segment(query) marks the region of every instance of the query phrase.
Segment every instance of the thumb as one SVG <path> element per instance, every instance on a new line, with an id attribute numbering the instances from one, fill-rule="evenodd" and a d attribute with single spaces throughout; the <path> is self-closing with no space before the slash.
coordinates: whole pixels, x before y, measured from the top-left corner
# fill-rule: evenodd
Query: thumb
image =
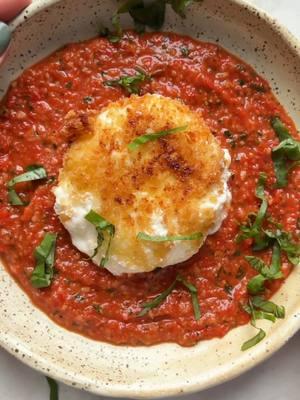
<path id="1" fill-rule="evenodd" d="M 11 33 L 9 28 L 5 23 L 0 21 L 0 54 L 2 54 L 7 48 L 9 44 L 11 36 Z"/>

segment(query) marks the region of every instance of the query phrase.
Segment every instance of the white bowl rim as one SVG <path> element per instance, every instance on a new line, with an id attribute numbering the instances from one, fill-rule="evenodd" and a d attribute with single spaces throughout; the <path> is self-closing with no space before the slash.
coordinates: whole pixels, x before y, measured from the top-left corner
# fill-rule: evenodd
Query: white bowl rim
<path id="1" fill-rule="evenodd" d="M 283 332 L 273 340 L 269 337 L 269 352 L 262 351 L 256 354 L 256 356 L 248 359 L 248 364 L 238 362 L 228 370 L 226 376 L 216 376 L 212 379 L 199 383 L 192 382 L 183 384 L 180 381 L 177 386 L 164 387 L 164 392 L 168 392 L 168 396 L 174 396 L 182 394 L 194 393 L 231 380 L 247 371 L 269 358 L 277 351 L 300 330 L 300 318 L 296 318 L 292 314 L 286 321 L 285 328 Z M 47 375 L 52 378 L 71 386 L 74 386 L 73 382 L 76 382 L 76 388 L 86 390 L 86 380 L 78 376 L 70 374 L 66 369 L 60 367 L 53 362 L 46 361 L 25 347 L 16 353 L 14 349 L 22 347 L 20 343 L 16 343 L 13 337 L 4 336 L 0 330 L 0 346 L 25 364 L 40 372 L 47 370 Z M 300 59 L 300 40 L 295 37 L 291 32 L 276 19 L 260 8 L 251 4 L 246 0 L 228 0 L 232 3 L 241 7 L 246 7 L 250 13 L 258 15 L 267 24 L 274 27 L 290 50 Z M 101 396 L 135 398 L 162 398 L 159 389 L 150 388 L 142 391 L 138 394 L 125 387 L 121 390 L 113 385 L 109 387 L 102 385 L 98 382 L 97 389 L 90 386 L 88 391 Z M 26 11 L 26 20 L 43 10 L 64 0 L 43 0 L 42 4 L 33 1 L 10 25 L 12 32 L 24 22 L 24 14 Z"/>

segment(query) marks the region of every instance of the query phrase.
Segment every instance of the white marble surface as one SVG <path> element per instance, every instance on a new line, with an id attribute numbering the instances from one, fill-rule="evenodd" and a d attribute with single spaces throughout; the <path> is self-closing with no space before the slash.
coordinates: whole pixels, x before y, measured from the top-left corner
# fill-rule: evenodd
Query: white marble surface
<path id="1" fill-rule="evenodd" d="M 271 358 L 253 370 L 232 381 L 201 393 L 189 396 L 182 397 L 178 400 L 248 400 L 256 399 L 273 400 L 299 400 L 299 383 L 300 359 L 299 355 L 300 343 L 300 333 L 287 344 L 287 345 Z M 49 394 L 47 384 L 43 376 L 22 364 L 4 351 L 0 349 L 0 400 L 48 400 Z M 263 9 L 264 9 L 284 23 L 292 32 L 300 38 L 300 0 L 247 0 Z M 60 400 L 106 400 L 95 396 L 67 387 L 60 384 Z"/>

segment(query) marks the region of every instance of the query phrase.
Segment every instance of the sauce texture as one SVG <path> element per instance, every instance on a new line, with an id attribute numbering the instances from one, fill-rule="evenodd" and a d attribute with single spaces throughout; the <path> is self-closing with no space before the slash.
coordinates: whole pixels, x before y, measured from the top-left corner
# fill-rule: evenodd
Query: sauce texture
<path id="1" fill-rule="evenodd" d="M 117 344 L 148 345 L 163 342 L 176 342 L 184 346 L 194 345 L 200 340 L 224 336 L 230 329 L 248 322 L 249 317 L 242 307 L 248 302 L 247 281 L 257 273 L 244 258 L 252 253 L 250 239 L 237 245 L 236 238 L 241 224 L 245 223 L 249 214 L 257 211 L 261 202 L 255 197 L 255 189 L 260 171 L 268 175 L 267 194 L 269 205 L 269 214 L 289 232 L 295 233 L 300 210 L 299 197 L 300 169 L 291 170 L 288 187 L 274 190 L 275 179 L 271 151 L 279 142 L 270 124 L 270 118 L 276 115 L 286 124 L 293 136 L 298 136 L 294 124 L 272 93 L 268 83 L 246 64 L 216 45 L 201 42 L 175 34 L 155 33 L 139 35 L 129 31 L 119 43 L 113 44 L 103 37 L 77 44 L 70 44 L 24 72 L 11 86 L 1 105 L 0 128 L 0 253 L 7 269 L 35 304 L 59 324 L 66 328 L 92 338 Z M 52 191 L 71 139 L 62 133 L 66 115 L 70 111 L 100 110 L 106 105 L 127 95 L 122 88 L 105 86 L 103 81 L 137 73 L 135 67 L 140 67 L 153 77 L 141 86 L 141 94 L 154 93 L 180 99 L 195 111 L 201 112 L 206 122 L 223 147 L 228 149 L 232 157 L 230 186 L 232 194 L 232 201 L 228 216 L 217 233 L 209 237 L 197 255 L 183 264 L 145 274 L 116 277 L 95 265 L 72 246 L 69 235 L 64 229 L 53 209 L 55 199 Z M 46 232 L 58 232 L 54 281 L 48 289 L 34 289 L 29 280 L 35 265 L 34 252 Z M 24 207 L 9 206 L 7 194 L 7 182 L 31 164 L 43 165 L 52 179 L 46 181 L 18 184 L 17 190 L 30 204 Z M 143 317 L 138 316 L 142 305 L 164 291 L 174 280 L 178 272 L 197 287 L 202 314 L 199 320 L 195 321 L 190 294 L 180 283 L 163 303 Z M 267 285 L 267 298 L 281 286 L 282 279 Z M 287 277 L 292 267 L 282 255 L 282 271 Z M 257 254 L 266 261 L 271 259 L 270 249 Z"/>

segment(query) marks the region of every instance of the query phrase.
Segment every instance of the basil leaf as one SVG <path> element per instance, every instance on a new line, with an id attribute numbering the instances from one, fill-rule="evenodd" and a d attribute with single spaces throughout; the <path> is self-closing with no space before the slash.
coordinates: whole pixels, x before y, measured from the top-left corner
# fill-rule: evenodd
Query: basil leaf
<path id="1" fill-rule="evenodd" d="M 256 327 L 256 320 L 268 320 L 274 323 L 276 322 L 276 317 L 271 313 L 266 312 L 262 310 L 256 309 L 254 309 L 252 302 L 252 300 L 249 300 L 249 305 L 243 306 L 244 310 L 250 315 L 251 315 L 251 322 L 254 327 Z"/>
<path id="2" fill-rule="evenodd" d="M 35 250 L 36 267 L 33 272 L 31 277 L 31 281 L 32 285 L 36 288 L 44 288 L 50 286 L 54 275 L 55 250 L 57 235 L 53 233 L 46 233 L 43 240 L 40 244 Z"/>
<path id="3" fill-rule="evenodd" d="M 268 268 L 267 266 L 262 259 L 252 256 L 246 256 L 245 258 L 251 265 L 251 266 L 259 272 Z"/>
<path id="4" fill-rule="evenodd" d="M 259 310 L 254 310 L 253 313 L 256 321 L 257 320 L 267 320 L 272 322 L 273 323 L 277 322 L 276 321 L 276 317 L 273 314 L 269 313 Z"/>
<path id="5" fill-rule="evenodd" d="M 255 221 L 251 224 L 241 226 L 240 229 L 242 233 L 238 235 L 237 240 L 238 243 L 246 239 L 253 238 L 254 240 L 254 250 L 261 250 L 267 247 L 268 243 L 265 239 L 265 234 L 264 236 L 262 230 L 262 225 L 266 217 L 267 210 L 268 208 L 268 204 L 267 199 L 264 192 L 267 176 L 265 173 L 260 173 L 259 176 L 257 185 L 256 190 L 256 197 L 261 200 L 260 208 L 257 214 L 256 213 Z"/>
<path id="6" fill-rule="evenodd" d="M 106 86 L 113 87 L 120 87 L 127 91 L 130 94 L 140 94 L 140 88 L 142 83 L 146 81 L 151 79 L 151 76 L 141 69 L 137 69 L 137 73 L 135 75 L 129 76 L 123 76 L 118 79 L 111 80 L 107 80 L 102 83 Z"/>
<path id="7" fill-rule="evenodd" d="M 249 292 L 249 293 L 254 295 L 260 293 L 264 291 L 264 284 L 267 279 L 266 277 L 260 274 L 252 278 L 248 283 L 247 288 Z"/>
<path id="8" fill-rule="evenodd" d="M 281 143 L 276 147 L 272 151 L 272 158 L 274 166 L 276 179 L 276 188 L 282 188 L 288 185 L 288 174 L 291 169 L 298 165 L 298 161 L 300 160 L 300 142 L 293 138 L 287 128 L 279 118 L 277 117 L 271 119 L 271 125 L 278 137 Z M 289 163 L 289 161 L 295 161 L 295 163 Z"/>
<path id="9" fill-rule="evenodd" d="M 165 301 L 165 300 L 174 289 L 177 283 L 177 280 L 175 280 L 168 288 L 159 295 L 154 298 L 155 299 L 151 301 L 143 304 L 142 305 L 143 310 L 137 315 L 140 317 L 141 317 L 145 315 L 152 309 L 157 307 Z"/>
<path id="10" fill-rule="evenodd" d="M 120 15 L 118 14 L 114 14 L 112 18 L 112 24 L 114 28 L 114 32 L 108 34 L 108 40 L 112 43 L 119 43 L 123 35 L 123 32 L 120 21 Z"/>
<path id="11" fill-rule="evenodd" d="M 185 11 L 188 6 L 194 1 L 192 0 L 169 0 L 168 2 L 171 4 L 172 8 L 176 13 L 182 17 L 185 17 Z"/>
<path id="12" fill-rule="evenodd" d="M 287 167 L 285 158 L 279 157 L 277 158 L 272 155 L 272 158 L 274 166 L 276 179 L 276 188 L 282 188 L 287 186 L 288 182 L 288 169 Z"/>
<path id="13" fill-rule="evenodd" d="M 168 136 L 168 135 L 176 133 L 181 132 L 187 129 L 187 125 L 184 126 L 170 129 L 154 133 L 142 135 L 133 140 L 128 146 L 128 150 L 132 151 L 136 150 L 139 146 L 159 139 L 162 137 Z"/>
<path id="14" fill-rule="evenodd" d="M 201 318 L 201 312 L 198 297 L 198 292 L 196 287 L 192 284 L 179 275 L 177 275 L 175 281 L 163 292 L 159 295 L 155 297 L 152 301 L 142 304 L 142 311 L 137 315 L 140 317 L 144 316 L 152 309 L 157 307 L 164 302 L 169 295 L 175 288 L 176 284 L 179 282 L 183 284 L 189 291 L 191 295 L 195 319 L 198 320 Z"/>
<path id="15" fill-rule="evenodd" d="M 272 150 L 272 153 L 275 158 L 284 157 L 285 157 L 290 160 L 295 161 L 296 161 L 300 160 L 300 142 L 295 140 L 291 138 L 290 138 L 281 142 L 277 147 Z"/>
<path id="16" fill-rule="evenodd" d="M 165 20 L 166 8 L 166 4 L 170 4 L 173 10 L 182 17 L 184 17 L 186 8 L 191 4 L 193 0 L 155 0 L 146 3 L 142 0 L 127 0 L 120 6 L 117 12 L 119 14 L 127 13 L 128 12 L 133 19 L 135 23 L 139 28 L 147 26 L 156 30 L 159 30 L 163 25 Z"/>
<path id="17" fill-rule="evenodd" d="M 280 277 L 284 277 L 283 276 L 281 272 L 281 251 L 278 243 L 275 242 L 273 246 L 272 259 L 271 264 L 269 269 L 265 274 L 268 278 L 275 279 L 279 279 L 278 276 L 279 273 Z"/>
<path id="18" fill-rule="evenodd" d="M 49 400 L 59 400 L 58 387 L 58 386 L 57 382 L 53 379 L 49 377 L 46 377 L 49 387 L 50 391 L 50 395 Z"/>
<path id="19" fill-rule="evenodd" d="M 300 244 L 295 243 L 292 239 L 291 234 L 282 230 L 278 229 L 276 232 L 272 232 L 268 230 L 264 232 L 269 239 L 270 240 L 276 240 L 282 251 L 286 252 L 286 254 L 289 260 L 293 265 L 298 266 L 300 263 Z"/>
<path id="20" fill-rule="evenodd" d="M 278 243 L 275 243 L 273 247 L 272 260 L 269 268 L 261 259 L 251 256 L 244 257 L 250 263 L 252 267 L 256 269 L 260 274 L 251 279 L 248 283 L 248 289 L 251 294 L 256 294 L 264 291 L 264 287 L 265 281 L 270 280 L 275 280 L 283 278 L 283 275 L 281 271 L 281 251 Z"/>
<path id="21" fill-rule="evenodd" d="M 181 283 L 189 290 L 191 295 L 193 308 L 194 312 L 195 319 L 196 321 L 200 319 L 201 317 L 201 313 L 199 301 L 198 297 L 198 293 L 197 289 L 194 285 L 187 281 L 181 276 L 180 275 L 176 277 L 177 281 Z"/>
<path id="22" fill-rule="evenodd" d="M 249 340 L 244 343 L 241 348 L 242 351 L 245 351 L 253 347 L 262 341 L 266 336 L 266 334 L 264 330 L 260 329 L 258 334 Z"/>
<path id="23" fill-rule="evenodd" d="M 278 137 L 281 142 L 287 139 L 291 138 L 290 132 L 289 131 L 285 125 L 283 123 L 279 117 L 275 117 L 271 118 L 271 125 Z"/>
<path id="24" fill-rule="evenodd" d="M 112 238 L 114 237 L 115 233 L 115 226 L 109 222 L 104 218 L 95 212 L 96 211 L 91 210 L 85 217 L 86 220 L 95 226 L 97 233 L 97 246 L 94 251 L 94 253 L 91 258 L 94 258 L 97 254 L 103 244 L 104 238 L 103 232 L 107 231 L 109 235 L 109 237 L 108 244 L 106 249 L 105 256 L 101 258 L 100 266 L 103 267 L 107 264 L 111 245 Z"/>
<path id="25" fill-rule="evenodd" d="M 143 0 L 127 0 L 121 5 L 117 11 L 117 13 L 121 14 L 129 12 L 133 9 L 136 8 L 143 7 Z"/>
<path id="26" fill-rule="evenodd" d="M 167 236 L 151 236 L 145 233 L 141 232 L 139 232 L 137 236 L 137 239 L 147 241 L 158 242 L 179 241 L 202 240 L 203 234 L 200 232 L 195 233 L 188 235 Z"/>
<path id="27" fill-rule="evenodd" d="M 278 306 L 274 303 L 270 301 L 264 300 L 262 297 L 256 296 L 251 299 L 251 300 L 254 307 L 261 311 L 271 314 L 276 318 L 280 319 L 284 319 L 285 317 L 285 308 L 282 306 Z"/>
<path id="28" fill-rule="evenodd" d="M 39 180 L 47 178 L 47 173 L 45 169 L 41 166 L 37 165 L 31 165 L 26 168 L 26 172 L 17 176 L 10 180 L 7 184 L 9 201 L 11 205 L 27 205 L 27 203 L 23 202 L 19 196 L 17 194 L 14 188 L 16 184 L 26 182 Z"/>
<path id="29" fill-rule="evenodd" d="M 156 30 L 159 30 L 164 24 L 166 8 L 166 4 L 164 0 L 158 0 L 146 5 L 144 3 L 138 7 L 134 7 L 129 10 L 130 15 L 136 23 L 141 24 L 139 25 L 147 26 Z"/>

